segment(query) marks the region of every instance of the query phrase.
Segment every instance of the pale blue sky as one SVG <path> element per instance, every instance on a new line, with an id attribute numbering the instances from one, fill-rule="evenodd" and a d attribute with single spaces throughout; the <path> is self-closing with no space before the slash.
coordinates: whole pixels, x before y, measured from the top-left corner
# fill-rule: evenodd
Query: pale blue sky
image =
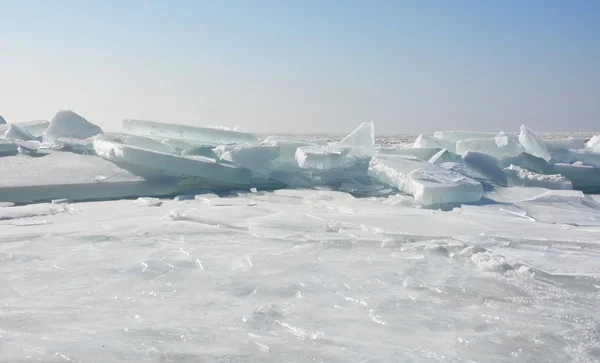
<path id="1" fill-rule="evenodd" d="M 360 122 L 374 120 L 378 132 L 407 132 L 458 129 L 517 131 L 522 122 L 539 131 L 600 131 L 600 0 L 459 1 L 441 0 L 402 1 L 304 0 L 189 1 L 85 0 L 0 0 L 0 113 L 9 121 L 50 118 L 60 109 L 71 109 L 108 130 L 118 130 L 122 118 L 138 118 L 201 125 L 241 125 L 252 131 L 326 132 L 351 130 Z"/>

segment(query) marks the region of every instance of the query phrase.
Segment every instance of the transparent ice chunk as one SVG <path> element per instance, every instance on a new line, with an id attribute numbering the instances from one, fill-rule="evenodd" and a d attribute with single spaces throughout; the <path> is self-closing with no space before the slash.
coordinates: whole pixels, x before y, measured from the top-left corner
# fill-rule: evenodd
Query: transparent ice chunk
<path id="1" fill-rule="evenodd" d="M 4 140 L 0 139 L 0 156 L 7 156 L 16 155 L 18 152 L 18 145 L 13 142 L 9 140 Z"/>
<path id="2" fill-rule="evenodd" d="M 555 150 L 559 150 L 563 149 L 567 150 L 572 149 L 582 149 L 586 147 L 586 139 L 569 137 L 564 139 L 543 140 L 543 142 L 546 146 L 549 151 L 551 152 Z"/>
<path id="3" fill-rule="evenodd" d="M 477 151 L 486 153 L 498 159 L 517 156 L 525 151 L 522 146 L 515 141 L 506 136 L 497 136 L 493 138 L 482 138 L 466 139 L 458 141 L 456 147 L 457 154 L 464 154 L 469 151 Z"/>
<path id="4" fill-rule="evenodd" d="M 428 161 L 430 163 L 438 165 L 445 162 L 454 162 L 458 161 L 459 157 L 455 154 L 446 149 L 442 149 L 431 157 Z"/>
<path id="5" fill-rule="evenodd" d="M 439 148 L 381 148 L 378 153 L 378 154 L 382 155 L 387 154 L 392 155 L 396 155 L 413 156 L 423 161 L 427 161 L 436 154 L 442 150 Z"/>
<path id="6" fill-rule="evenodd" d="M 415 141 L 413 148 L 433 148 L 446 149 L 454 153 L 456 152 L 456 142 L 443 139 L 426 135 L 420 134 Z"/>
<path id="7" fill-rule="evenodd" d="M 470 169 L 481 176 L 482 179 L 488 180 L 499 186 L 507 186 L 507 179 L 502 169 L 500 168 L 498 160 L 489 154 L 479 152 L 469 151 L 462 158 L 465 165 Z"/>
<path id="8" fill-rule="evenodd" d="M 249 133 L 205 127 L 173 124 L 149 121 L 129 119 L 122 122 L 122 127 L 125 132 L 141 136 L 189 141 L 190 142 L 197 145 L 211 145 L 216 146 L 222 144 L 239 143 L 243 142 L 258 143 L 258 137 Z"/>

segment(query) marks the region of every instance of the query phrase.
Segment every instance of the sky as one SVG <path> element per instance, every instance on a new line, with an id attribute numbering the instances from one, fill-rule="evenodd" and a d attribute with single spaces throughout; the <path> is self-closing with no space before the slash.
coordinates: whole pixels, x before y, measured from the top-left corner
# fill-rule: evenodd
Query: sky
<path id="1" fill-rule="evenodd" d="M 465 0 L 296 0 L 148 1 L 130 0 L 0 0 L 0 114 L 9 122 L 51 118 L 60 109 L 70 109 L 109 131 L 118 131 L 123 119 L 134 118 L 202 126 L 214 125 L 241 126 L 253 132 L 347 132 L 366 121 L 374 121 L 377 133 L 429 132 L 437 130 L 464 129 L 487 131 L 517 131 L 522 123 L 537 131 L 600 131 L 600 0 L 469 1 Z"/>

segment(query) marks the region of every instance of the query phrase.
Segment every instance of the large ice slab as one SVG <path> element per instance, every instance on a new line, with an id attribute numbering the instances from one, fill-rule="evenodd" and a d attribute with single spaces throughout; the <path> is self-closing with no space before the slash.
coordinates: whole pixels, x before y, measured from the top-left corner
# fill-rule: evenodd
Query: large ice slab
<path id="1" fill-rule="evenodd" d="M 250 170 L 227 164 L 222 164 L 208 158 L 191 156 L 178 156 L 130 145 L 119 143 L 117 138 L 106 135 L 100 135 L 94 139 L 94 148 L 97 155 L 118 165 L 148 178 L 158 176 L 165 175 L 180 178 L 199 178 L 210 186 L 231 188 L 240 187 L 248 187 L 252 176 Z"/>
<path id="2" fill-rule="evenodd" d="M 215 153 L 220 159 L 228 162 L 240 167 L 246 168 L 267 177 L 272 169 L 272 162 L 279 157 L 279 146 L 244 143 L 235 145 L 226 145 L 215 148 Z"/>
<path id="3" fill-rule="evenodd" d="M 51 121 L 43 137 L 45 142 L 52 142 L 59 138 L 84 139 L 103 133 L 102 129 L 96 125 L 93 124 L 74 112 L 69 110 L 60 110 Z"/>
<path id="4" fill-rule="evenodd" d="M 486 153 L 498 159 L 517 156 L 526 150 L 520 145 L 520 144 L 506 136 L 497 136 L 493 138 L 480 138 L 464 139 L 457 142 L 456 147 L 456 152 L 463 155 L 469 151 L 477 151 Z"/>
<path id="5" fill-rule="evenodd" d="M 18 153 L 18 145 L 13 142 L 9 140 L 4 140 L 0 139 L 0 157 L 3 156 L 9 156 L 14 155 Z"/>
<path id="6" fill-rule="evenodd" d="M 527 170 L 515 165 L 511 165 L 503 170 L 509 182 L 509 186 L 539 187 L 554 190 L 572 190 L 573 186 L 572 182 L 560 174 L 546 175 L 536 173 Z"/>
<path id="7" fill-rule="evenodd" d="M 387 155 L 376 155 L 369 164 L 369 174 L 381 182 L 397 188 L 402 191 L 413 196 L 416 202 L 426 206 L 449 204 L 476 202 L 480 200 L 483 194 L 483 187 L 479 182 L 457 173 L 443 169 L 436 165 L 410 157 Z"/>
<path id="8" fill-rule="evenodd" d="M 23 155 L 19 155 L 3 158 L 0 164 L 0 202 L 28 203 L 66 198 L 72 201 L 117 199 L 141 196 L 157 196 L 170 195 L 180 191 L 176 180 L 171 180 L 167 183 L 164 179 L 161 183 L 153 183 L 120 168 L 110 162 L 97 157 L 60 152 L 52 152 L 43 158 L 34 158 Z"/>
<path id="9" fill-rule="evenodd" d="M 528 153 L 548 161 L 552 158 L 550 153 L 545 143 L 531 130 L 524 125 L 522 125 L 520 129 L 519 140 L 520 143 L 525 149 Z"/>
<path id="10" fill-rule="evenodd" d="M 238 143 L 244 142 L 253 143 L 258 143 L 258 137 L 250 133 L 205 127 L 173 124 L 158 122 L 130 119 L 122 121 L 122 127 L 125 132 L 141 136 L 189 141 L 198 145 L 212 145 L 216 146 L 221 144 Z"/>
<path id="11" fill-rule="evenodd" d="M 420 134 L 417 138 L 414 143 L 413 148 L 433 148 L 446 149 L 454 153 L 456 152 L 456 142 L 443 139 L 422 134 Z"/>
<path id="12" fill-rule="evenodd" d="M 543 142 L 546 146 L 549 151 L 551 152 L 555 150 L 566 149 L 566 150 L 573 149 L 580 149 L 585 148 L 586 144 L 586 139 L 582 138 L 578 138 L 568 137 L 570 138 L 560 139 L 543 140 Z"/>

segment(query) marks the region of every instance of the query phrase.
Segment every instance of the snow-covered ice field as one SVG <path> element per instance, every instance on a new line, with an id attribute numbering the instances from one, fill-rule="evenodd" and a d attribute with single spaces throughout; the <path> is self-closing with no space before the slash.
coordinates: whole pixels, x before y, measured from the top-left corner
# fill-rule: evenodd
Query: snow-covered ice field
<path id="1" fill-rule="evenodd" d="M 183 201 L 165 200 L 158 206 L 153 200 L 60 204 L 42 204 L 0 209 L 0 270 L 2 275 L 0 343 L 1 361 L 84 362 L 554 362 L 597 362 L 600 357 L 600 264 L 600 222 L 598 210 L 587 205 L 593 201 L 571 192 L 558 196 L 543 190 L 519 188 L 489 196 L 500 204 L 463 208 L 448 212 L 402 207 L 403 199 L 356 199 L 345 193 L 331 191 L 289 190 L 215 198 L 211 195 Z"/>
<path id="2" fill-rule="evenodd" d="M 255 135 L 236 129 L 198 127 L 125 119 L 121 133 L 107 133 L 72 112 L 62 111 L 51 121 L 0 125 L 0 262 L 0 362 L 596 362 L 600 361 L 600 197 L 592 192 L 600 191 L 600 137 L 589 134 L 536 134 L 524 125 L 518 134 L 444 131 L 429 135 L 375 135 L 373 123 L 365 123 L 346 136 Z"/>

